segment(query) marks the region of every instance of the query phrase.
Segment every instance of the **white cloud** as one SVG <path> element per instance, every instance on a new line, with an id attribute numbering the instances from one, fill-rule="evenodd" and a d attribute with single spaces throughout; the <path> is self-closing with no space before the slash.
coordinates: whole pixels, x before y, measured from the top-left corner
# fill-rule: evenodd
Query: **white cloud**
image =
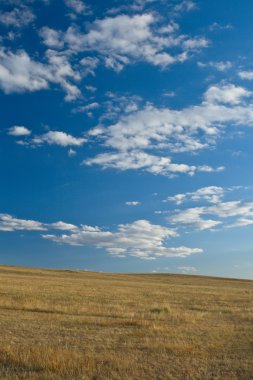
<path id="1" fill-rule="evenodd" d="M 137 206 L 141 204 L 139 201 L 128 201 L 124 203 L 128 206 Z"/>
<path id="2" fill-rule="evenodd" d="M 31 91 L 35 91 L 47 88 L 48 86 L 48 72 L 46 67 L 40 63 L 34 61 L 30 59 L 26 52 L 20 51 L 15 54 L 11 52 L 6 52 L 2 49 L 0 52 L 0 86 L 4 91 L 6 93 Z"/>
<path id="3" fill-rule="evenodd" d="M 85 14 L 88 10 L 88 8 L 86 4 L 81 0 L 65 0 L 65 2 L 66 6 L 70 8 L 78 14 Z"/>
<path id="4" fill-rule="evenodd" d="M 222 24 L 215 22 L 209 26 L 209 30 L 212 32 L 224 30 L 229 30 L 233 29 L 233 26 L 230 24 Z"/>
<path id="5" fill-rule="evenodd" d="M 62 48 L 64 45 L 63 37 L 63 33 L 60 33 L 60 32 L 45 26 L 41 28 L 39 32 L 40 37 L 43 39 L 44 44 L 51 48 Z"/>
<path id="6" fill-rule="evenodd" d="M 105 95 L 107 99 L 101 103 L 102 109 L 103 107 L 103 112 L 99 119 L 99 123 L 100 123 L 103 131 L 104 129 L 102 125 L 104 121 L 112 120 L 114 121 L 120 116 L 133 113 L 139 110 L 141 104 L 143 100 L 140 96 L 132 95 L 130 96 L 122 95 L 108 91 Z M 98 126 L 89 131 L 89 135 L 93 135 L 94 131 L 101 127 Z"/>
<path id="7" fill-rule="evenodd" d="M 167 201 L 173 201 L 178 205 L 180 205 L 189 200 L 191 201 L 198 202 L 203 200 L 212 203 L 216 203 L 220 202 L 224 195 L 225 191 L 225 189 L 221 187 L 214 186 L 210 186 L 208 187 L 204 187 L 197 190 L 193 192 L 189 192 L 182 194 L 177 194 L 173 196 L 169 196 L 166 200 Z"/>
<path id="8" fill-rule="evenodd" d="M 240 71 L 238 74 L 241 79 L 249 80 L 253 80 L 253 71 Z"/>
<path id="9" fill-rule="evenodd" d="M 81 67 L 82 76 L 85 76 L 90 75 L 95 76 L 95 70 L 99 64 L 99 59 L 96 57 L 91 57 L 87 56 L 89 57 L 85 57 L 80 60 L 80 65 L 81 63 L 82 69 Z"/>
<path id="10" fill-rule="evenodd" d="M 197 269 L 195 267 L 191 266 L 180 266 L 176 268 L 180 270 L 182 274 L 192 273 L 197 272 Z"/>
<path id="11" fill-rule="evenodd" d="M 72 146 L 80 146 L 84 144 L 87 140 L 84 138 L 78 138 L 64 132 L 60 131 L 50 131 L 42 135 L 34 137 L 31 141 L 32 144 L 39 145 L 45 143 L 49 144 L 50 145 L 58 145 L 63 147 Z"/>
<path id="12" fill-rule="evenodd" d="M 247 90 L 242 87 L 236 86 L 232 84 L 227 84 L 229 85 L 224 85 L 221 87 L 215 86 L 211 86 L 207 91 L 205 94 L 205 98 L 208 103 L 222 103 L 234 105 L 240 104 L 244 98 L 250 97 L 252 94 L 251 92 Z"/>
<path id="13" fill-rule="evenodd" d="M 23 126 L 14 126 L 10 128 L 9 127 L 8 134 L 16 137 L 22 136 L 26 136 L 31 134 L 31 131 L 27 128 Z"/>
<path id="14" fill-rule="evenodd" d="M 0 231 L 4 232 L 13 231 L 47 231 L 48 229 L 52 229 L 64 231 L 74 231 L 78 229 L 75 225 L 67 223 L 60 221 L 54 223 L 48 224 L 37 221 L 31 220 L 19 219 L 7 214 L 0 213 Z"/>
<path id="15" fill-rule="evenodd" d="M 47 228 L 40 222 L 32 220 L 17 219 L 8 214 L 0 214 L 0 231 L 17 231 L 21 230 L 34 231 L 40 231 L 47 230 Z"/>
<path id="16" fill-rule="evenodd" d="M 197 8 L 197 7 L 196 3 L 190 0 L 182 0 L 184 1 L 180 1 L 174 8 L 174 11 L 177 12 L 187 12 Z"/>
<path id="17" fill-rule="evenodd" d="M 204 68 L 209 67 L 214 68 L 219 71 L 222 72 L 223 72 L 231 68 L 232 67 L 232 63 L 229 61 L 221 61 L 213 62 L 215 61 L 211 61 L 207 63 L 199 62 L 197 62 L 197 64 L 200 68 Z"/>
<path id="18" fill-rule="evenodd" d="M 65 33 L 58 31 L 53 31 L 48 28 L 42 30 L 42 36 L 46 45 L 50 47 L 62 47 L 63 40 L 70 51 L 77 53 L 83 53 L 89 51 L 97 51 L 106 67 L 118 71 L 122 70 L 125 65 L 143 61 L 163 68 L 177 62 L 182 62 L 189 58 L 190 54 L 208 46 L 208 41 L 203 37 L 189 37 L 185 35 L 175 34 L 177 28 L 166 25 L 161 25 L 160 19 L 152 13 L 146 13 L 139 15 L 119 15 L 96 20 L 91 24 L 88 33 L 81 32 L 76 26 L 69 27 Z"/>
<path id="19" fill-rule="evenodd" d="M 138 12 L 143 11 L 143 9 L 147 7 L 150 3 L 152 5 L 153 3 L 157 1 L 158 0 L 133 0 L 132 3 L 128 2 L 128 4 L 123 4 L 117 7 L 113 7 L 109 9 L 108 9 L 107 13 L 110 14 L 114 15 L 117 14 L 124 12 Z"/>
<path id="20" fill-rule="evenodd" d="M 218 171 L 223 170 L 223 168 L 214 169 L 208 166 L 198 166 L 183 164 L 179 164 L 173 163 L 169 157 L 164 157 L 152 155 L 141 151 L 125 151 L 127 152 L 106 153 L 98 154 L 95 158 L 87 159 L 83 161 L 83 165 L 87 165 L 90 166 L 95 164 L 103 167 L 101 168 L 112 168 L 124 171 L 125 170 L 136 170 L 141 169 L 148 172 L 152 174 L 158 174 L 168 176 L 173 176 L 176 174 L 186 173 L 190 175 L 194 175 L 196 171 L 201 171 L 205 172 Z"/>
<path id="21" fill-rule="evenodd" d="M 10 11 L 3 12 L 3 10 L 0 14 L 0 23 L 4 24 L 5 26 L 10 27 L 21 28 L 29 24 L 35 20 L 35 16 L 29 7 L 22 5 L 24 6 L 18 7 L 20 8 L 16 7 Z"/>
<path id="22" fill-rule="evenodd" d="M 94 86 L 90 85 L 86 85 L 85 88 L 89 91 L 93 93 L 97 91 L 97 88 Z"/>
<path id="23" fill-rule="evenodd" d="M 235 222 L 227 226 L 227 228 L 231 228 L 244 227 L 251 225 L 253 225 L 253 217 L 252 219 L 246 218 L 238 218 Z"/>
<path id="24" fill-rule="evenodd" d="M 165 150 L 171 154 L 187 152 L 196 152 L 214 146 L 221 133 L 227 125 L 235 126 L 253 126 L 253 104 L 249 102 L 251 92 L 242 87 L 231 84 L 220 84 L 209 87 L 205 93 L 201 104 L 184 108 L 180 110 L 175 110 L 167 108 L 158 108 L 148 104 L 142 109 L 138 106 L 137 110 L 130 113 L 119 115 L 117 122 L 105 127 L 100 125 L 89 131 L 89 135 L 97 138 L 107 150 L 106 154 L 102 152 L 93 158 L 86 159 L 83 163 L 89 165 L 95 164 L 107 168 L 115 168 L 120 170 L 135 169 L 141 169 L 156 174 L 168 175 L 169 173 L 184 172 L 192 175 L 197 171 L 223 171 L 223 167 L 214 168 L 206 165 L 197 166 L 185 164 L 174 164 L 170 157 L 162 155 Z"/>
<path id="25" fill-rule="evenodd" d="M 194 207 L 196 208 L 191 208 L 181 211 L 170 217 L 168 219 L 170 223 L 178 225 L 184 225 L 192 227 L 196 229 L 201 230 L 212 229 L 221 223 L 220 221 L 209 219 L 203 219 L 201 216 L 204 212 L 205 211 L 203 207 Z"/>
<path id="26" fill-rule="evenodd" d="M 174 214 L 167 219 L 173 224 L 190 226 L 196 229 L 203 230 L 207 229 L 211 229 L 223 223 L 222 219 L 225 219 L 227 223 L 226 227 L 229 228 L 249 225 L 253 219 L 253 202 L 244 203 L 240 201 L 230 201 L 228 202 L 220 202 L 211 206 L 201 207 L 196 207 L 190 208 L 183 210 L 176 210 Z M 202 217 L 206 215 L 212 215 L 222 220 L 205 219 Z M 231 222 L 230 218 L 234 218 L 235 220 Z"/>
<path id="27" fill-rule="evenodd" d="M 99 103 L 95 102 L 91 102 L 93 103 L 85 104 L 87 105 L 77 107 L 74 111 L 75 112 L 83 112 L 87 113 L 87 115 L 91 117 L 93 116 L 93 112 L 91 112 L 99 108 L 100 107 Z"/>
<path id="28" fill-rule="evenodd" d="M 76 151 L 71 148 L 68 150 L 68 156 L 71 157 L 75 156 L 76 155 Z"/>
<path id="29" fill-rule="evenodd" d="M 183 42 L 182 44 L 185 49 L 188 50 L 192 50 L 206 48 L 209 44 L 208 40 L 206 38 L 202 37 L 196 37 L 194 38 L 190 38 L 184 41 Z"/>
<path id="30" fill-rule="evenodd" d="M 46 51 L 47 63 L 43 63 L 32 60 L 28 54 L 23 50 L 18 51 L 15 53 L 0 48 L 0 88 L 7 94 L 15 92 L 32 92 L 49 88 L 50 84 L 53 83 L 59 84 L 67 93 L 65 100 L 72 100 L 80 96 L 80 90 L 73 84 L 69 80 L 80 81 L 80 76 L 78 73 L 74 72 L 66 56 L 52 50 Z"/>
<path id="31" fill-rule="evenodd" d="M 253 216 L 253 203 L 243 203 L 240 201 L 231 201 L 229 202 L 222 202 L 218 204 L 208 207 L 205 211 L 205 213 L 211 213 L 218 216 L 222 218 L 226 218 L 230 217 L 239 216 L 249 217 Z"/>
<path id="32" fill-rule="evenodd" d="M 60 230 L 65 231 L 72 231 L 77 229 L 77 227 L 75 225 L 67 223 L 60 221 L 53 223 L 49 225 L 52 229 Z"/>
<path id="33" fill-rule="evenodd" d="M 192 254 L 200 253 L 203 251 L 199 248 L 177 247 L 167 247 L 164 242 L 169 238 L 177 235 L 174 230 L 159 225 L 155 225 L 146 220 L 138 220 L 129 224 L 120 224 L 115 232 L 101 230 L 100 228 L 96 227 L 83 226 L 77 231 L 67 235 L 66 234 L 57 236 L 51 234 L 43 235 L 44 238 L 59 243 L 80 246 L 93 246 L 104 249 L 113 256 L 122 257 L 129 255 L 143 259 L 152 259 L 162 257 L 185 257 Z"/>

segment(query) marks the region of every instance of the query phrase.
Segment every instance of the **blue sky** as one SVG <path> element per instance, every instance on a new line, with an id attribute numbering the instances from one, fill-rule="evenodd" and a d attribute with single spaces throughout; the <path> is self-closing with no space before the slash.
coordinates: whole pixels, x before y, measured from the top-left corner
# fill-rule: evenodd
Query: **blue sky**
<path id="1" fill-rule="evenodd" d="M 0 264 L 123 272 L 169 272 L 253 278 L 252 240 L 253 224 L 252 168 L 253 99 L 252 0 L 245 0 L 242 7 L 237 1 L 225 0 L 221 2 L 181 0 L 170 1 L 142 0 L 123 1 L 41 0 L 0 0 L 0 96 L 1 144 L 0 179 Z"/>

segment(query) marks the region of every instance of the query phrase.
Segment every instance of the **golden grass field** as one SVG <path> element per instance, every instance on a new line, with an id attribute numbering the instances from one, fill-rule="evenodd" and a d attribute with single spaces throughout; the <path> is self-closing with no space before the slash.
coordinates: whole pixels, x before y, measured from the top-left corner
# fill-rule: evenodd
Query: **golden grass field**
<path id="1" fill-rule="evenodd" d="M 228 379 L 253 379 L 253 281 L 224 279 L 195 276 L 151 274 L 143 275 L 108 274 L 77 271 L 63 271 L 9 267 L 0 267 L 0 329 L 1 333 L 0 356 L 0 379 L 39 379 L 43 380 L 62 379 L 66 380 L 85 379 L 97 380 L 116 379 L 156 380 L 177 379 Z"/>

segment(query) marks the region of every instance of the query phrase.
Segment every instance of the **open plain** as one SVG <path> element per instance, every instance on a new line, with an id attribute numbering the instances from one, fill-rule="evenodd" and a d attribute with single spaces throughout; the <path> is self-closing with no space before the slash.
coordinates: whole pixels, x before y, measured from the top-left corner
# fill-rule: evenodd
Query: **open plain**
<path id="1" fill-rule="evenodd" d="M 173 379 L 206 379 L 241 380 L 253 379 L 253 281 L 179 275 L 155 274 L 110 274 L 80 271 L 33 269 L 1 266 L 0 271 L 0 330 L 1 334 L 0 357 L 0 379 L 47 380 L 62 379 L 66 380 L 85 379 L 97 380 L 126 379 L 160 380 Z"/>

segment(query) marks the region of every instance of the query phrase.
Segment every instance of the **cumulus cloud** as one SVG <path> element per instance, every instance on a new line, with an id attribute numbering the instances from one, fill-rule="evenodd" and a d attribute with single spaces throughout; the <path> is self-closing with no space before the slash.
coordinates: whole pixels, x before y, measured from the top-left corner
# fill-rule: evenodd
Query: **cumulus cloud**
<path id="1" fill-rule="evenodd" d="M 174 23 L 164 23 L 160 17 L 152 13 L 130 15 L 118 15 L 95 20 L 87 26 L 87 31 L 82 30 L 73 23 L 66 31 L 56 30 L 44 25 L 38 32 L 47 50 L 43 53 L 43 57 L 35 59 L 24 50 L 12 51 L 4 48 L 0 48 L 0 88 L 7 94 L 15 92 L 23 93 L 49 89 L 54 83 L 61 87 L 66 93 L 65 100 L 72 101 L 83 96 L 78 85 L 82 78 L 88 75 L 96 75 L 96 68 L 100 65 L 119 72 L 127 65 L 145 62 L 164 68 L 177 62 L 182 63 L 200 50 L 208 46 L 208 41 L 203 37 L 180 34 L 178 25 Z M 82 0 L 65 0 L 66 5 L 77 14 L 81 14 L 87 11 L 87 5 Z M 26 15 L 22 16 L 22 12 L 15 11 L 22 22 L 27 23 L 31 21 L 33 16 L 28 20 L 29 7 L 24 6 L 20 8 Z M 136 1 L 137 6 L 145 3 L 141 1 Z"/>
<path id="2" fill-rule="evenodd" d="M 14 126 L 10 128 L 9 127 L 8 133 L 9 135 L 17 137 L 22 136 L 27 136 L 31 134 L 31 131 L 27 128 L 23 126 Z"/>
<path id="3" fill-rule="evenodd" d="M 107 168 L 115 168 L 120 170 L 135 169 L 141 169 L 156 174 L 168 175 L 169 173 L 184 172 L 191 175 L 198 171 L 222 171 L 224 167 L 213 168 L 207 165 L 196 166 L 187 164 L 174 164 L 170 156 L 175 153 L 196 152 L 214 146 L 221 133 L 227 125 L 237 126 L 253 126 L 253 105 L 249 100 L 252 93 L 243 87 L 222 83 L 218 85 L 211 85 L 203 95 L 203 102 L 199 105 L 186 107 L 180 110 L 175 110 L 167 108 L 158 108 L 151 105 L 147 105 L 128 114 L 119 115 L 117 122 L 107 126 L 100 125 L 88 132 L 90 136 L 97 136 L 98 141 L 102 141 L 103 145 L 107 149 L 107 153 L 101 153 L 94 157 L 84 160 L 84 164 L 89 165 L 95 164 Z M 167 156 L 161 154 L 166 150 Z"/>
<path id="4" fill-rule="evenodd" d="M 76 53 L 92 51 L 98 52 L 106 67 L 120 72 L 126 65 L 142 61 L 147 62 L 156 66 L 165 67 L 177 62 L 182 62 L 190 58 L 191 54 L 208 46 L 208 41 L 203 37 L 189 37 L 185 35 L 175 34 L 177 28 L 168 27 L 164 29 L 165 25 L 161 26 L 158 17 L 151 13 L 143 13 L 145 14 L 127 15 L 119 15 L 95 20 L 91 25 L 87 33 L 82 32 L 75 26 L 69 27 L 66 32 L 51 30 L 48 28 L 42 30 L 42 36 L 46 45 L 50 47 L 61 47 L 64 40 L 66 47 Z"/>
<path id="5" fill-rule="evenodd" d="M 137 206 L 141 204 L 139 201 L 128 201 L 124 203 L 128 206 Z"/>
<path id="6" fill-rule="evenodd" d="M 10 11 L 4 11 L 0 13 L 0 23 L 6 26 L 6 27 L 10 27 L 21 28 L 29 24 L 35 20 L 35 16 L 30 8 L 24 5 L 23 6 L 17 7 L 16 7 Z"/>
<path id="7" fill-rule="evenodd" d="M 74 146 L 80 146 L 84 144 L 87 140 L 84 138 L 79 137 L 75 137 L 71 135 L 61 131 L 50 131 L 42 135 L 34 137 L 31 141 L 32 144 L 39 145 L 46 143 L 50 145 L 58 145 L 63 147 Z"/>
<path id="8" fill-rule="evenodd" d="M 115 232 L 101 230 L 99 227 L 82 226 L 78 231 L 65 235 L 55 235 L 49 234 L 43 235 L 44 238 L 51 240 L 57 243 L 78 246 L 93 246 L 104 249 L 113 256 L 122 257 L 129 255 L 143 259 L 153 259 L 161 257 L 185 257 L 192 254 L 200 253 L 203 251 L 199 248 L 179 247 L 167 247 L 166 240 L 177 235 L 174 230 L 159 225 L 155 225 L 146 220 L 138 220 L 129 224 L 120 224 Z"/>
<path id="9" fill-rule="evenodd" d="M 46 26 L 45 26 L 40 29 L 39 34 L 43 41 L 45 45 L 46 45 L 50 48 L 61 48 L 64 46 L 64 42 L 62 38 L 63 38 L 63 34 L 57 31 Z"/>
<path id="10" fill-rule="evenodd" d="M 234 105 L 240 104 L 242 101 L 244 99 L 251 96 L 252 94 L 251 92 L 242 87 L 236 86 L 232 84 L 227 84 L 229 85 L 224 85 L 221 87 L 215 86 L 211 86 L 207 91 L 205 94 L 205 98 L 208 103 L 222 103 Z"/>
<path id="11" fill-rule="evenodd" d="M 23 50 L 18 51 L 15 53 L 2 48 L 0 51 L 0 88 L 7 94 L 15 92 L 32 92 L 49 88 L 50 84 L 55 83 L 60 85 L 67 93 L 65 100 L 72 100 L 80 96 L 80 92 L 76 85 L 70 82 L 70 80 L 78 81 L 80 79 L 80 75 L 73 70 L 66 56 L 52 50 L 46 51 L 47 63 L 38 62 L 34 60 Z"/>
<path id="12" fill-rule="evenodd" d="M 30 58 L 26 52 L 22 51 L 17 52 L 16 54 L 11 52 L 7 52 L 1 48 L 0 53 L 0 86 L 4 91 L 6 93 L 32 91 L 38 91 L 36 90 L 44 89 L 48 87 L 48 72 L 44 65 L 41 64 L 30 59 Z"/>

